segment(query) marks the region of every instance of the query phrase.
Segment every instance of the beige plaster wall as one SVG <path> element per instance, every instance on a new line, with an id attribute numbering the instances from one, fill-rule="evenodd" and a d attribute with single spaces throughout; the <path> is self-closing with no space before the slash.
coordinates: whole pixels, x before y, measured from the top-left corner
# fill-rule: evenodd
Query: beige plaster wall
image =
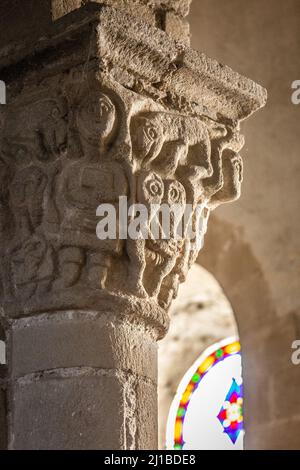
<path id="1" fill-rule="evenodd" d="M 279 1 L 275 0 L 194 0 L 190 17 L 193 48 L 203 51 L 257 81 L 268 89 L 269 99 L 266 108 L 245 124 L 246 145 L 242 153 L 245 165 L 242 198 L 236 203 L 217 209 L 210 223 L 204 250 L 198 261 L 213 273 L 222 286 L 234 309 L 242 344 L 245 399 L 246 448 L 271 449 L 300 449 L 300 366 L 293 365 L 291 359 L 293 341 L 300 338 L 300 242 L 299 231 L 300 185 L 300 137 L 299 133 L 300 107 L 291 103 L 291 83 L 300 78 L 300 4 L 298 0 Z"/>
<path id="2" fill-rule="evenodd" d="M 245 400 L 246 449 L 300 449 L 300 367 L 291 362 L 293 340 L 300 339 L 300 184 L 300 136 L 299 131 L 300 107 L 291 103 L 291 82 L 300 79 L 300 2 L 296 0 L 193 0 L 190 18 L 193 48 L 202 51 L 260 83 L 268 89 L 269 97 L 267 106 L 243 126 L 247 144 L 242 153 L 244 160 L 244 180 L 242 198 L 235 203 L 217 209 L 210 222 L 204 249 L 197 261 L 212 273 L 221 285 L 233 308 L 242 345 Z M 186 359 L 195 354 L 195 348 L 200 348 L 199 337 L 210 328 L 210 335 L 219 331 L 212 318 L 206 317 L 206 325 L 185 306 L 179 317 L 186 318 L 187 328 L 174 346 L 179 322 L 172 311 L 171 331 L 160 348 L 160 411 L 172 392 L 178 377 L 187 370 Z M 194 271 L 193 275 L 198 276 L 199 295 L 204 295 L 207 286 L 205 277 Z M 166 384 L 166 378 L 171 375 L 170 357 L 176 358 L 177 362 L 172 381 Z M 199 328 L 192 327 L 195 319 Z"/>

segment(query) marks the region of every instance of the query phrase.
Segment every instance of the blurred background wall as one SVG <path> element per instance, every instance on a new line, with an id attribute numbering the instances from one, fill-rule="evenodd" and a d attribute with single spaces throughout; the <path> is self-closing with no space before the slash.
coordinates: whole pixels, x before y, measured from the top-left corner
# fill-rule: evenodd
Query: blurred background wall
<path id="1" fill-rule="evenodd" d="M 269 98 L 267 106 L 243 126 L 246 137 L 246 145 L 242 152 L 244 160 L 244 173 L 243 194 L 239 201 L 216 210 L 209 225 L 205 247 L 197 262 L 210 272 L 220 284 L 233 309 L 242 346 L 245 395 L 245 422 L 246 432 L 245 447 L 249 449 L 300 449 L 300 367 L 293 364 L 291 359 L 293 341 L 300 338 L 300 114 L 300 106 L 292 105 L 292 82 L 300 79 L 300 0 L 193 0 L 190 16 L 192 48 L 203 52 L 268 88 Z M 196 344 L 203 325 L 203 320 L 189 337 L 188 342 L 179 342 L 176 354 L 170 350 L 174 357 L 187 357 L 183 349 Z M 167 344 L 161 345 L 160 368 L 168 359 Z M 186 329 L 193 323 L 192 315 L 183 308 L 182 315 L 186 316 Z M 205 280 L 199 274 L 199 292 L 204 292 L 206 288 Z M 172 387 L 176 388 L 180 368 L 177 364 L 177 374 Z M 173 342 L 173 329 L 164 342 Z M 183 359 L 182 376 L 187 369 Z M 196 355 L 195 348 L 192 353 L 191 365 Z M 208 319 L 213 333 L 215 326 Z"/>

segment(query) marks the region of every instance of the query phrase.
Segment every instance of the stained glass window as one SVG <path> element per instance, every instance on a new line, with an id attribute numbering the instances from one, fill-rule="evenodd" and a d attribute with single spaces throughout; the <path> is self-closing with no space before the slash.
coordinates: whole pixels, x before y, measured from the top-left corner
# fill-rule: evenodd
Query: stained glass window
<path id="1" fill-rule="evenodd" d="M 170 411 L 167 429 L 167 449 L 187 449 L 195 450 L 200 449 L 226 449 L 239 450 L 243 448 L 243 438 L 244 434 L 243 421 L 243 393 L 241 359 L 241 347 L 239 341 L 235 338 L 230 338 L 214 345 L 205 351 L 184 376 L 179 387 Z"/>

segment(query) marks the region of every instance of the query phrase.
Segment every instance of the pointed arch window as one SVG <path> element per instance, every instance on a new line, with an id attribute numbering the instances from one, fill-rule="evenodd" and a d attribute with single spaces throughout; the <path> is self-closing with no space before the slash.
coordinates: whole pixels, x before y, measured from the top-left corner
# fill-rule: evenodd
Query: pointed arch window
<path id="1" fill-rule="evenodd" d="M 243 450 L 244 429 L 243 424 L 243 394 L 241 352 L 241 346 L 238 338 L 229 338 L 225 340 L 215 344 L 206 350 L 186 373 L 180 384 L 170 410 L 167 428 L 167 448 L 176 450 L 219 449 Z"/>

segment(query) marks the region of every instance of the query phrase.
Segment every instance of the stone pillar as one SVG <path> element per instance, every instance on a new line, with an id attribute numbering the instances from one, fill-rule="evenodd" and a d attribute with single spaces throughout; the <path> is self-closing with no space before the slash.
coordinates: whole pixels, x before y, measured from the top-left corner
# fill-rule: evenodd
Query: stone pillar
<path id="1" fill-rule="evenodd" d="M 156 449 L 157 445 L 156 341 L 164 336 L 168 327 L 168 307 L 200 250 L 191 250 L 190 240 L 124 240 L 118 232 L 115 240 L 98 240 L 96 208 L 103 203 L 112 203 L 120 220 L 123 216 L 119 208 L 119 196 L 126 196 L 130 203 L 189 203 L 195 212 L 200 206 L 201 234 L 203 238 L 210 211 L 222 203 L 239 197 L 242 174 L 242 162 L 239 152 L 243 144 L 238 124 L 265 103 L 266 93 L 261 87 L 201 54 L 196 53 L 161 30 L 119 6 L 120 2 L 107 1 L 108 5 L 86 4 L 53 23 L 48 33 L 42 37 L 31 35 L 21 42 L 11 43 L 0 51 L 0 77 L 7 85 L 7 105 L 1 107 L 0 202 L 1 264 L 0 268 L 1 322 L 7 345 L 7 368 L 1 375 L 1 402 L 6 418 L 5 442 L 0 445 L 14 449 Z M 139 2 L 159 7 L 162 3 L 166 12 L 183 17 L 180 8 L 190 2 L 175 2 L 179 10 L 165 9 L 167 2 Z"/>

